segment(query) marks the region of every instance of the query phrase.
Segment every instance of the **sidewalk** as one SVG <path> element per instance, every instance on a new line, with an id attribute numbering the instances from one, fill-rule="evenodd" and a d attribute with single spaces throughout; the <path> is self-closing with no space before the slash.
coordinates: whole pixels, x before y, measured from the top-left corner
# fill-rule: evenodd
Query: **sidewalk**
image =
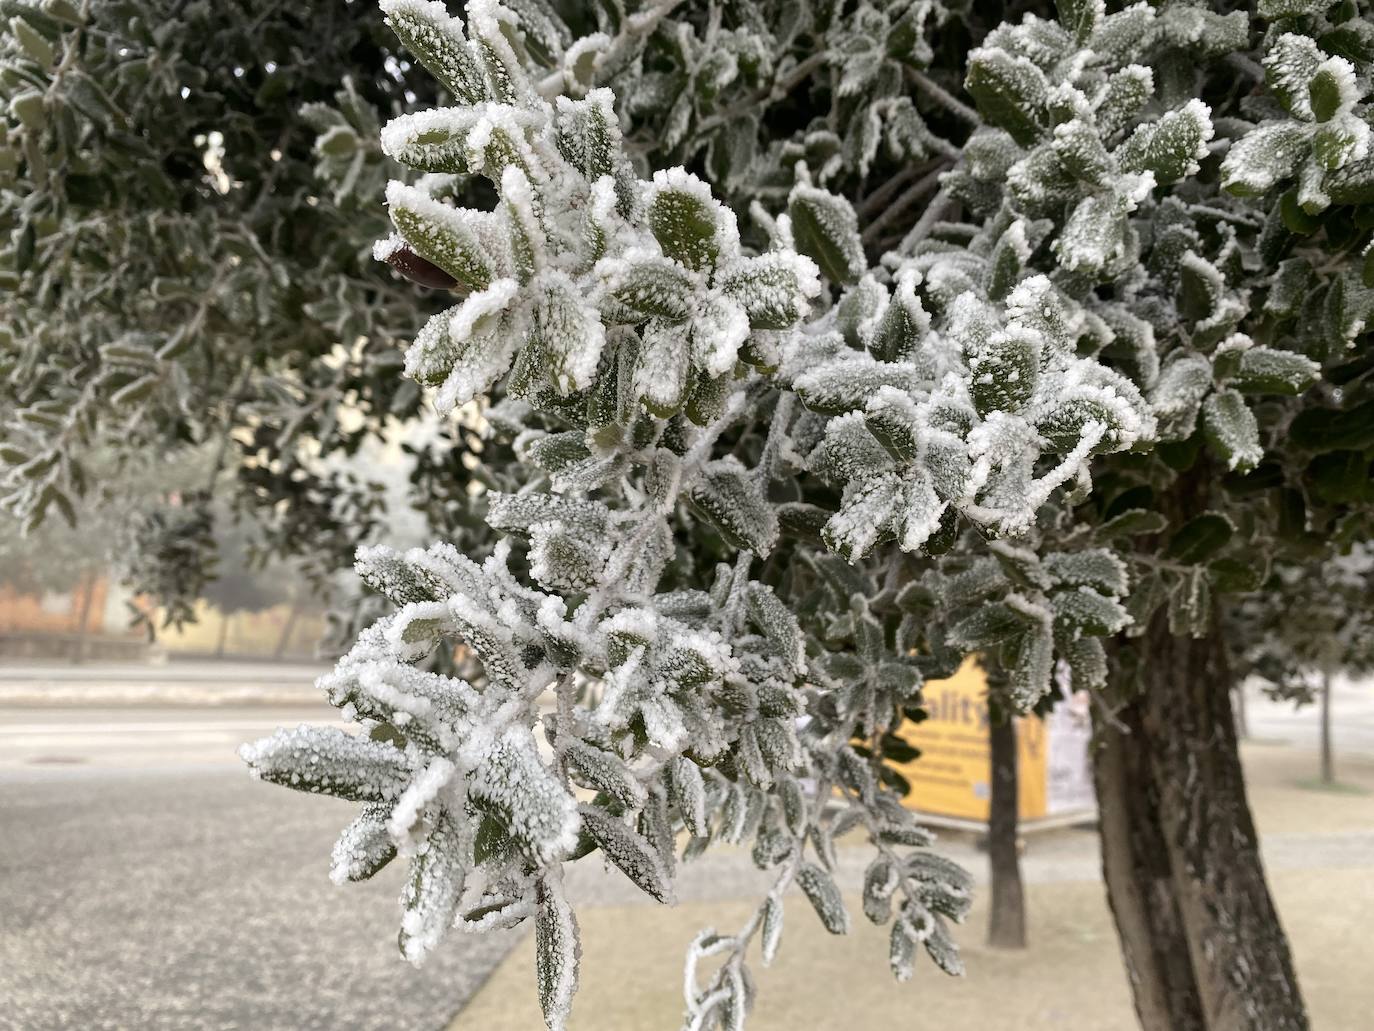
<path id="1" fill-rule="evenodd" d="M 269 705 L 313 703 L 320 698 L 313 681 L 331 667 L 325 663 L 174 659 L 160 663 L 48 663 L 26 660 L 0 664 L 0 707 L 163 705 Z"/>
<path id="2" fill-rule="evenodd" d="M 856 891 L 869 854 L 860 845 L 842 850 L 840 881 L 853 917 L 853 933 L 840 939 L 826 934 L 803 898 L 793 893 L 788 900 L 782 944 L 774 966 L 765 970 L 751 953 L 759 993 L 750 1031 L 859 1031 L 888 1027 L 991 1031 L 1135 1031 L 1137 1026 L 1100 877 L 1096 834 L 1072 829 L 1032 839 L 1024 862 L 1031 946 L 1026 952 L 999 952 L 982 945 L 987 920 L 986 891 L 979 894 L 967 923 L 957 931 L 969 975 L 953 980 L 922 961 L 911 984 L 897 984 L 888 973 L 886 934 L 863 919 Z M 1374 1006 L 1374 983 L 1368 976 L 1368 956 L 1357 946 L 1374 917 L 1374 760 L 1339 758 L 1338 777 L 1356 791 L 1318 791 L 1297 786 L 1316 776 L 1313 752 L 1272 744 L 1243 746 L 1251 799 L 1273 888 L 1294 950 L 1315 1030 L 1361 1027 Z M 580 868 L 573 879 L 582 931 L 581 987 L 570 1024 L 575 1031 L 673 1031 L 682 1024 L 682 957 L 686 944 L 702 926 L 731 930 L 746 921 L 765 881 L 739 852 L 706 858 L 681 869 L 683 904 L 668 910 L 642 898 L 618 875 Z M 534 989 L 532 936 L 526 935 L 452 1024 L 449 1031 L 524 1031 L 542 1026 Z M 966 842 L 952 838 L 939 846 L 985 881 L 987 861 Z"/>

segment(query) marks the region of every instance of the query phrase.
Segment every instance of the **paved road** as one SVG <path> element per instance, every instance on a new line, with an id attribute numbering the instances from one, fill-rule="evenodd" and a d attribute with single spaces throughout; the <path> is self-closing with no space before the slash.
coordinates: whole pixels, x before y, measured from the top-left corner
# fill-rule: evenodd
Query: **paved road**
<path id="1" fill-rule="evenodd" d="M 370 883 L 338 888 L 327 880 L 329 848 L 354 809 L 349 804 L 251 782 L 233 756 L 233 747 L 276 726 L 332 713 L 323 705 L 316 710 L 0 710 L 0 1030 L 88 1029 L 294 1031 L 372 1029 L 402 1030 L 443 1028 L 515 940 L 456 936 L 419 972 L 400 960 L 394 947 L 402 870 L 388 868 Z"/>
<path id="2" fill-rule="evenodd" d="M 0 662 L 0 706 L 55 706 L 88 707 L 138 705 L 310 705 L 320 698 L 313 681 L 330 667 L 325 663 L 243 662 L 188 659 L 156 663 L 104 663 Z"/>
<path id="3" fill-rule="evenodd" d="M 183 706 L 91 707 L 0 707 L 0 773 L 24 769 L 34 776 L 40 771 L 85 770 L 92 774 L 113 769 L 178 772 L 186 768 L 217 768 L 243 773 L 235 752 L 241 743 L 270 734 L 276 727 L 310 723 L 339 723 L 337 711 L 322 701 L 291 706 L 219 706 L 208 708 Z"/>

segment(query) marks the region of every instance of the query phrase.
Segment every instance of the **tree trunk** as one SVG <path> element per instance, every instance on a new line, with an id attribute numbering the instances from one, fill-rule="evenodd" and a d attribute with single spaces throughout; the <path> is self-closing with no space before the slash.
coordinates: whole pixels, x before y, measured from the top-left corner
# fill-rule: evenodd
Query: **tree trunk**
<path id="1" fill-rule="evenodd" d="M 989 734 L 991 778 L 991 793 L 988 832 L 988 846 L 991 883 L 988 943 L 992 947 L 1019 949 L 1026 947 L 1026 924 L 1024 898 L 1017 845 L 1018 825 L 1017 743 L 1014 721 L 1008 716 L 991 721 Z"/>
<path id="2" fill-rule="evenodd" d="M 276 645 L 273 657 L 278 660 L 283 658 L 300 615 L 302 606 L 299 601 L 293 600 L 288 619 Z"/>
<path id="3" fill-rule="evenodd" d="M 92 573 L 86 579 L 82 597 L 78 624 L 76 630 L 76 639 L 74 643 L 71 662 L 79 664 L 86 659 L 89 620 L 96 588 L 96 576 Z"/>
<path id="4" fill-rule="evenodd" d="M 1322 782 L 1329 785 L 1335 782 L 1331 735 L 1331 704 L 1332 676 L 1330 670 L 1324 668 L 1322 672 L 1321 699 L 1320 713 L 1321 717 L 1320 735 L 1321 775 Z"/>
<path id="5" fill-rule="evenodd" d="M 1308 1021 L 1286 938 L 1267 887 L 1240 767 L 1231 701 L 1232 681 L 1219 638 L 1190 639 L 1170 634 L 1165 614 L 1158 614 L 1142 638 L 1126 646 L 1140 658 L 1141 690 L 1113 717 L 1098 717 L 1093 761 L 1100 809 L 1104 875 L 1141 1026 L 1148 1031 L 1306 1031 Z"/>
<path id="6" fill-rule="evenodd" d="M 229 614 L 222 614 L 220 629 L 216 653 L 216 658 L 223 658 L 225 654 L 230 618 Z"/>

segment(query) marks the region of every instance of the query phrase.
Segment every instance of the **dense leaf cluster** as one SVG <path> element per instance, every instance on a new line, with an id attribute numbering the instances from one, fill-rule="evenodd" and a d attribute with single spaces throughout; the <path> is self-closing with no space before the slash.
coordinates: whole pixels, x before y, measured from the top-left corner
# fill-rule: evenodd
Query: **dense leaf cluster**
<path id="1" fill-rule="evenodd" d="M 734 21 L 669 2 L 621 14 L 574 40 L 543 10 L 472 0 L 463 19 L 426 0 L 385 0 L 390 25 L 446 89 L 451 105 L 400 116 L 381 130 L 385 153 L 422 174 L 386 189 L 394 233 L 375 252 L 407 276 L 458 295 L 415 336 L 405 367 L 444 411 L 479 404 L 493 436 L 513 438 L 518 489 L 487 494 L 486 522 L 503 540 L 480 566 L 451 548 L 359 554 L 359 572 L 397 607 L 366 631 L 323 686 L 374 741 L 301 729 L 254 746 L 245 756 L 263 777 L 369 803 L 340 843 L 344 877 L 410 856 L 401 947 L 416 959 L 450 926 L 505 926 L 535 918 L 540 992 L 550 1027 L 563 1026 L 577 976 L 576 920 L 563 895 L 561 865 L 596 849 L 655 899 L 670 901 L 679 834 L 690 857 L 714 841 L 747 842 L 776 885 L 739 933 L 704 932 L 688 952 L 687 1026 L 741 1027 L 755 992 L 743 958 L 757 935 L 767 962 L 778 946 L 785 888 L 798 886 L 834 934 L 850 927 L 831 869 L 835 834 L 862 827 L 876 850 L 865 881 L 864 914 L 891 927 L 893 972 L 908 977 L 917 944 L 949 972 L 960 968 L 944 922 L 966 912 L 968 879 L 935 856 L 896 798 L 882 760 L 898 720 L 919 707 L 921 682 L 976 650 L 1003 670 L 1000 703 L 1026 711 L 1050 694 L 1057 662 L 1075 686 L 1104 694 L 1110 675 L 1102 638 L 1144 626 L 1163 605 L 1177 633 L 1208 632 L 1214 593 L 1259 588 L 1267 575 L 1230 555 L 1286 559 L 1265 501 L 1330 441 L 1361 449 L 1348 400 L 1364 376 L 1357 349 L 1372 302 L 1356 253 L 1368 247 L 1363 209 L 1339 213 L 1374 183 L 1366 142 L 1364 21 L 1344 10 L 1329 25 L 1350 57 L 1328 53 L 1286 21 L 1252 48 L 1248 14 L 1187 7 L 1074 5 L 990 31 L 960 69 L 971 109 L 930 70 L 943 9 L 924 4 L 807 11 L 799 23 L 761 4 Z M 473 680 L 428 674 L 414 664 L 455 644 L 478 660 Z M 1300 415 L 1296 403 L 1333 367 L 1346 389 Z M 812 117 L 788 132 L 768 119 L 804 89 Z M 973 128 L 955 143 L 930 130 L 921 111 Z M 490 183 L 492 203 L 470 207 L 461 191 L 474 178 Z M 896 186 L 862 186 L 888 160 Z M 890 214 L 929 195 L 921 218 Z M 698 960 L 726 957 L 703 984 Z M 1225 59 L 1246 74 L 1198 71 Z M 1269 104 L 1292 116 L 1272 129 Z"/>
<path id="2" fill-rule="evenodd" d="M 417 961 L 449 930 L 535 924 L 539 991 L 550 1028 L 566 1023 L 580 952 L 564 866 L 597 851 L 654 899 L 671 901 L 675 865 L 717 842 L 745 843 L 774 886 L 741 930 L 700 935 L 688 952 L 686 1026 L 741 1028 L 755 995 L 745 957 L 756 938 L 768 962 L 779 946 L 786 892 L 795 885 L 834 934 L 851 922 L 833 877 L 835 837 L 861 830 L 872 846 L 862 910 L 890 930 L 892 970 L 909 977 L 919 945 L 942 970 L 961 969 L 947 924 L 968 911 L 968 877 L 937 856 L 902 804 L 883 757 L 903 750 L 896 724 L 920 711 L 921 685 L 976 652 L 997 672 L 995 705 L 1022 712 L 1047 703 L 1059 683 L 1091 691 L 1104 712 L 1131 692 L 1128 638 L 1153 625 L 1193 637 L 1263 623 L 1233 603 L 1266 590 L 1285 598 L 1303 563 L 1363 571 L 1374 424 L 1368 325 L 1374 310 L 1374 157 L 1369 146 L 1374 28 L 1360 0 L 1106 6 L 1090 0 L 1023 12 L 935 2 L 655 2 L 596 6 L 472 0 L 461 14 L 429 0 L 384 0 L 390 28 L 442 89 L 380 127 L 375 158 L 364 122 L 311 106 L 321 176 L 356 191 L 366 171 L 393 224 L 373 254 L 432 294 L 390 376 L 459 421 L 465 453 L 417 451 L 416 479 L 440 519 L 463 513 L 460 546 L 360 551 L 358 573 L 390 603 L 320 685 L 361 734 L 298 728 L 244 750 L 261 778 L 362 803 L 334 852 L 335 879 L 362 880 L 397 856 L 409 863 L 400 946 Z M 457 653 L 461 677 L 429 668 Z"/>

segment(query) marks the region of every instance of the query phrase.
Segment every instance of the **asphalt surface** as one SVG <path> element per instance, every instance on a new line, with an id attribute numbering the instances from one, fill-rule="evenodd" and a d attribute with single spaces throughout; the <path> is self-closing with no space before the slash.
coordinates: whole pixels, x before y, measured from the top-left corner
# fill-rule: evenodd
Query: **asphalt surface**
<path id="1" fill-rule="evenodd" d="M 322 702 L 287 706 L 73 707 L 67 699 L 53 708 L 0 706 L 0 1030 L 129 1029 L 136 1031 L 315 1031 L 442 1029 L 519 936 L 452 936 L 419 971 L 400 959 L 395 944 L 403 869 L 397 863 L 364 884 L 335 887 L 327 877 L 330 849 L 356 807 L 344 802 L 254 782 L 234 755 L 238 745 L 286 724 L 329 721 L 335 712 Z M 247 678 L 218 682 L 236 690 Z"/>
<path id="2" fill-rule="evenodd" d="M 336 888 L 327 878 L 329 849 L 351 814 L 351 805 L 254 783 L 236 771 L 187 769 L 174 777 L 132 771 L 93 776 L 6 777 L 0 787 L 0 1027 L 31 1031 L 43 1029 L 429 1029 L 444 1026 L 515 939 L 455 936 L 419 971 L 401 961 L 395 947 L 401 869 L 386 869 L 369 883 Z"/>

